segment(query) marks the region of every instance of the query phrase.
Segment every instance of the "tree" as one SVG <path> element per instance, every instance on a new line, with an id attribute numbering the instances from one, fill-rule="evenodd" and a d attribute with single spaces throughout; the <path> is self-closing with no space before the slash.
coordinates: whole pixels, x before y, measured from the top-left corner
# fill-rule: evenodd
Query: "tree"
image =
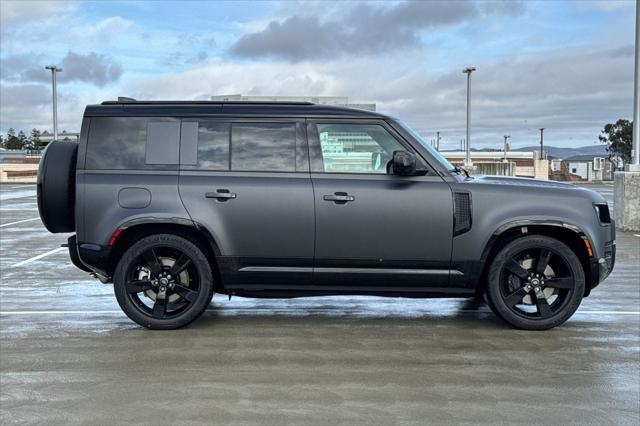
<path id="1" fill-rule="evenodd" d="M 27 145 L 27 142 L 28 140 L 25 133 L 22 130 L 18 132 L 17 139 L 18 137 L 20 144 L 20 148 L 18 149 L 25 149 L 25 145 Z"/>
<path id="2" fill-rule="evenodd" d="M 600 141 L 607 144 L 607 151 L 609 154 L 609 158 L 617 156 L 623 160 L 625 164 L 631 162 L 632 138 L 632 122 L 624 119 L 620 119 L 615 123 L 610 123 L 605 125 L 599 137 Z"/>
<path id="3" fill-rule="evenodd" d="M 22 149 L 22 144 L 19 138 L 16 136 L 15 131 L 13 128 L 9 128 L 7 132 L 7 135 L 6 148 L 10 150 Z"/>
<path id="4" fill-rule="evenodd" d="M 40 139 L 41 133 L 38 129 L 34 128 L 33 128 L 30 135 L 29 140 L 29 149 L 40 149 L 41 140 Z"/>
<path id="5" fill-rule="evenodd" d="M 5 148 L 5 145 L 6 141 L 2 134 L 0 134 L 0 148 Z"/>

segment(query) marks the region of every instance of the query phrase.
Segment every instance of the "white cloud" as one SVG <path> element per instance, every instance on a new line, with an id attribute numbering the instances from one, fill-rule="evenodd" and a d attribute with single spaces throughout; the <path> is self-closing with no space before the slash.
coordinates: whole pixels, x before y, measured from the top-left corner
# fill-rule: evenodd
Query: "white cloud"
<path id="1" fill-rule="evenodd" d="M 104 42 L 121 36 L 135 24 L 131 21 L 119 16 L 112 16 L 94 23 L 89 23 L 72 28 L 71 35 L 78 38 L 98 42 Z"/>
<path id="2" fill-rule="evenodd" d="M 0 4 L 0 21 L 3 26 L 8 25 L 13 25 L 24 24 L 33 21 L 37 21 L 55 15 L 73 12 L 77 7 L 77 2 L 59 0 L 45 1 L 4 0 Z"/>

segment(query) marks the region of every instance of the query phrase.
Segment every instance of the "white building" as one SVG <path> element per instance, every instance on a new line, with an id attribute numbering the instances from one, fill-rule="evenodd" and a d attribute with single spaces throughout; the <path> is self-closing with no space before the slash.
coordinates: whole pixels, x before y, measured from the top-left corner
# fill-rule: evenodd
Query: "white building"
<path id="1" fill-rule="evenodd" d="M 592 181 L 613 180 L 613 174 L 614 170 L 613 163 L 608 158 L 591 155 L 578 155 L 562 160 L 567 164 L 568 170 L 571 174 L 579 176 L 583 180 Z"/>
<path id="2" fill-rule="evenodd" d="M 350 103 L 347 96 L 250 96 L 252 95 L 247 96 L 239 94 L 232 94 L 230 95 L 219 95 L 211 96 L 210 100 L 215 101 L 233 101 L 256 102 L 310 102 L 315 104 L 324 105 L 342 106 L 352 108 L 374 111 L 376 110 L 376 103 Z"/>

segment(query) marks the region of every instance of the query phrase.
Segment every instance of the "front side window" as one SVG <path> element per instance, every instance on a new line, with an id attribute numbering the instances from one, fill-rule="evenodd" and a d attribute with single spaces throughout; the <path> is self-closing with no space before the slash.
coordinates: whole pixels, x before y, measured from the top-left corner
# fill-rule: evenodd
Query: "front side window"
<path id="1" fill-rule="evenodd" d="M 394 151 L 406 150 L 383 126 L 375 124 L 331 124 L 323 123 L 317 125 L 318 136 L 320 142 L 324 171 L 330 173 L 361 173 L 384 174 L 389 173 Z"/>
<path id="2" fill-rule="evenodd" d="M 260 171 L 295 172 L 295 158 L 296 130 L 295 123 L 234 123 L 232 127 L 231 150 L 231 171 Z"/>

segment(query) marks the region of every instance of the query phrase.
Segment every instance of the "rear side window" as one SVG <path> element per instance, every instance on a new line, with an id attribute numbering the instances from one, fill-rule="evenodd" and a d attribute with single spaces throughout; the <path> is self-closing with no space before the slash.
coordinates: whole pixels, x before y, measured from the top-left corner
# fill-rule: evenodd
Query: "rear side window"
<path id="1" fill-rule="evenodd" d="M 295 172 L 295 158 L 296 130 L 295 123 L 234 123 L 232 127 L 231 150 L 231 170 L 238 171 L 260 171 Z"/>
<path id="2" fill-rule="evenodd" d="M 202 169 L 215 170 L 229 170 L 229 144 L 230 124 L 226 123 L 210 121 L 200 121 L 198 125 L 197 150 L 198 167 Z"/>
<path id="3" fill-rule="evenodd" d="M 91 119 L 86 157 L 86 168 L 100 170 L 115 170 L 176 169 L 178 162 L 178 157 L 180 130 L 180 124 L 179 120 L 167 118 L 122 117 L 98 117 Z"/>

